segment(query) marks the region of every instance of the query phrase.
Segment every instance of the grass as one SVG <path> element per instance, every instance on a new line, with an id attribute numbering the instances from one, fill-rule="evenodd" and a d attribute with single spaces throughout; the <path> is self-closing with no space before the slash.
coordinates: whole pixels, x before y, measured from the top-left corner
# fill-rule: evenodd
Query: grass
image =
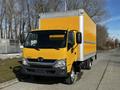
<path id="1" fill-rule="evenodd" d="M 0 83 L 10 80 L 16 78 L 15 74 L 14 74 L 12 69 L 9 68 L 12 67 L 20 66 L 19 62 L 18 64 L 18 60 L 19 59 L 15 58 L 13 59 L 0 60 Z"/>

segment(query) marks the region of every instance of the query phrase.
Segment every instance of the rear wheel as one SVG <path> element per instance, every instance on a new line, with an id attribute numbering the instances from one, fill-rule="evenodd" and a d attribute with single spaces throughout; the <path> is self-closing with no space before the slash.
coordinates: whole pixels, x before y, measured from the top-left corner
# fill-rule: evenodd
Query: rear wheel
<path id="1" fill-rule="evenodd" d="M 92 61 L 89 59 L 87 60 L 86 60 L 84 64 L 85 66 L 84 65 L 85 69 L 86 69 L 90 70 L 92 65 Z"/>
<path id="2" fill-rule="evenodd" d="M 97 55 L 96 53 L 95 58 L 97 61 Z"/>

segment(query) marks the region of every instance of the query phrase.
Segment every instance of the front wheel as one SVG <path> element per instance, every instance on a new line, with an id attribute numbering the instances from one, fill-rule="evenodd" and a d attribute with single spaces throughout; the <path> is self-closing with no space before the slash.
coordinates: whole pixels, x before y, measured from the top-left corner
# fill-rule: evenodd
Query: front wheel
<path id="1" fill-rule="evenodd" d="M 75 81 L 75 76 L 76 76 L 74 68 L 73 67 L 70 73 L 66 79 L 66 83 L 69 84 L 73 84 Z"/>

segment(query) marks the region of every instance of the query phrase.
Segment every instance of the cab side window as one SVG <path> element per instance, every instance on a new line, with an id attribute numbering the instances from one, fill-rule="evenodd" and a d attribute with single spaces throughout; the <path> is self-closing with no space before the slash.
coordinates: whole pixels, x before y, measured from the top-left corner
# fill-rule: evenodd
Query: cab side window
<path id="1" fill-rule="evenodd" d="M 68 50 L 74 46 L 75 42 L 75 36 L 73 31 L 70 31 L 68 34 Z"/>

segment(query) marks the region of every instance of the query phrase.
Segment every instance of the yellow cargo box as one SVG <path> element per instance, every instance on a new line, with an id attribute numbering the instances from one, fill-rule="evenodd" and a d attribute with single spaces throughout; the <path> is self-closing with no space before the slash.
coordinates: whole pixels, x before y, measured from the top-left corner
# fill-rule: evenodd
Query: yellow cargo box
<path id="1" fill-rule="evenodd" d="M 50 13 L 46 13 L 40 14 L 39 26 L 39 30 L 74 30 L 82 33 L 82 44 L 81 44 L 79 49 L 78 52 L 80 54 L 79 58 L 81 58 L 78 60 L 83 61 L 87 59 L 92 56 L 95 56 L 96 54 L 96 25 L 95 23 L 83 9 L 79 9 L 81 10 L 72 11 L 62 12 Z"/>

